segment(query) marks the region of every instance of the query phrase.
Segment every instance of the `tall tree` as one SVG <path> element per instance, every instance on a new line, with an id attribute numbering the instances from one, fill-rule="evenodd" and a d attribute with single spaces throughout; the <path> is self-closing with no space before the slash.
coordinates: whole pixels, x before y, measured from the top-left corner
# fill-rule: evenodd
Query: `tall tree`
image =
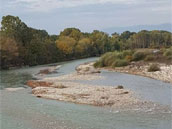
<path id="1" fill-rule="evenodd" d="M 61 49 L 61 53 L 62 52 L 67 56 L 71 55 L 72 56 L 73 56 L 76 44 L 77 43 L 75 39 L 70 37 L 64 36 L 60 37 L 56 42 L 57 46 L 59 49 L 60 51 Z"/>
<path id="2" fill-rule="evenodd" d="M 0 51 L 1 63 L 1 67 L 3 68 L 7 68 L 11 65 L 18 65 L 18 63 L 17 62 L 19 53 L 18 52 L 18 47 L 16 42 L 15 39 L 3 36 L 3 37 L 0 38 Z"/>

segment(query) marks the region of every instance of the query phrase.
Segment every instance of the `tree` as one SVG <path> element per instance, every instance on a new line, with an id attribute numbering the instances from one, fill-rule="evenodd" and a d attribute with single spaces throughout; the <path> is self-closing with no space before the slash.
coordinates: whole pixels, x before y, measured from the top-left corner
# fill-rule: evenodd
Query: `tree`
<path id="1" fill-rule="evenodd" d="M 80 40 L 79 41 L 76 46 L 75 51 L 77 56 L 79 54 L 80 56 L 89 57 L 87 56 L 91 55 L 92 51 L 91 46 L 92 48 L 92 44 L 90 39 L 88 38 L 83 38 Z"/>
<path id="2" fill-rule="evenodd" d="M 74 54 L 74 52 L 76 44 L 76 40 L 73 38 L 65 36 L 63 36 L 59 38 L 56 42 L 56 44 L 59 50 L 61 50 L 64 54 L 69 56 L 70 55 Z"/>
<path id="3" fill-rule="evenodd" d="M 127 31 L 123 32 L 120 36 L 120 38 L 124 40 L 128 40 L 133 34 L 137 34 L 134 32 Z"/>
<path id="4" fill-rule="evenodd" d="M 100 55 L 110 50 L 110 45 L 109 38 L 108 34 L 107 34 L 103 32 L 97 31 L 99 30 L 95 30 L 92 32 L 90 37 L 93 44 L 93 48 L 94 46 L 96 48 L 95 52 L 96 50 L 96 55 Z"/>
<path id="5" fill-rule="evenodd" d="M 11 66 L 26 65 L 37 65 L 41 64 L 54 63 L 58 61 L 71 60 L 69 59 L 85 57 L 98 56 L 105 53 L 109 51 L 113 51 L 115 50 L 122 51 L 126 49 L 143 48 L 154 48 L 167 47 L 172 46 L 172 33 L 165 31 L 148 31 L 144 30 L 137 33 L 132 32 L 128 31 L 123 32 L 122 34 L 114 33 L 110 36 L 106 33 L 101 31 L 95 30 L 91 33 L 82 33 L 79 29 L 75 28 L 67 28 L 62 31 L 59 35 L 50 35 L 44 30 L 40 30 L 29 27 L 17 17 L 9 15 L 2 17 L 0 35 L 0 43 L 1 47 L 0 51 L 1 57 L 1 66 L 6 67 L 7 68 Z"/>
<path id="6" fill-rule="evenodd" d="M 80 30 L 75 28 L 68 28 L 66 29 L 60 33 L 60 36 L 67 36 L 72 38 L 76 40 L 77 42 L 81 37 L 82 35 Z"/>
<path id="7" fill-rule="evenodd" d="M 9 15 L 5 16 L 3 16 L 2 19 L 1 23 L 2 27 L 1 28 L 1 32 L 7 36 L 13 38 L 18 42 L 16 43 L 22 43 L 22 45 L 24 45 L 30 41 L 30 35 L 29 30 L 26 24 L 22 22 L 19 18 L 20 17 L 16 17 Z"/>
<path id="8" fill-rule="evenodd" d="M 1 36 L 0 41 L 0 51 L 1 63 L 1 67 L 4 68 L 9 68 L 10 66 L 17 65 L 17 59 L 19 54 L 18 51 L 18 47 L 16 41 L 12 38 L 7 37 L 3 36 Z"/>

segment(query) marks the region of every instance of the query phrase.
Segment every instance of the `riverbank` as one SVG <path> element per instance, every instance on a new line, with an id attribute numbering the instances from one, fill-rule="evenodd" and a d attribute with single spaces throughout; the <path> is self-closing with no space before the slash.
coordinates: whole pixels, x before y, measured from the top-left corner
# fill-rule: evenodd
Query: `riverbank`
<path id="1" fill-rule="evenodd" d="M 112 68 L 108 67 L 102 68 L 97 68 L 100 69 L 104 69 L 112 71 L 126 73 L 130 74 L 139 75 L 152 78 L 158 80 L 164 81 L 165 82 L 172 83 L 172 65 L 170 64 L 168 64 L 158 63 L 159 68 L 160 66 L 160 71 L 150 72 L 148 72 L 148 68 L 152 65 L 152 63 L 144 62 L 145 61 L 142 61 L 138 62 L 132 62 L 130 65 L 122 67 L 118 67 Z"/>
<path id="2" fill-rule="evenodd" d="M 76 72 L 70 74 L 57 77 L 44 78 L 40 80 L 32 80 L 27 82 L 28 86 L 32 87 L 32 91 L 33 95 L 37 97 L 56 100 L 61 101 L 70 102 L 80 104 L 95 105 L 93 106 L 109 107 L 113 109 L 121 110 L 122 109 L 131 109 L 135 110 L 138 109 L 143 110 L 141 109 L 147 110 L 150 108 L 157 109 L 160 107 L 153 103 L 140 100 L 132 91 L 122 86 L 111 86 L 89 85 L 76 82 L 74 81 L 85 80 L 89 81 L 92 80 L 106 79 L 100 75 L 100 71 L 98 69 L 94 69 L 93 64 L 95 63 L 87 63 L 81 65 L 76 68 Z"/>

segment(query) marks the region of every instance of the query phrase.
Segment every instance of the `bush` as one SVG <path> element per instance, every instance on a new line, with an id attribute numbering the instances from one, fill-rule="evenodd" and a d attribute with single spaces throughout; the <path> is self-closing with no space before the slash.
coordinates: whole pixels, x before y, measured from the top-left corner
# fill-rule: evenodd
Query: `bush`
<path id="1" fill-rule="evenodd" d="M 140 52 L 138 51 L 134 53 L 133 56 L 133 61 L 137 61 L 142 60 L 145 58 L 146 54 L 145 52 Z"/>
<path id="2" fill-rule="evenodd" d="M 111 66 L 116 59 L 118 59 L 118 53 L 117 52 L 113 52 L 105 58 L 104 62 L 105 66 Z"/>
<path id="3" fill-rule="evenodd" d="M 115 88 L 117 89 L 123 89 L 125 88 L 121 85 L 120 85 Z"/>
<path id="4" fill-rule="evenodd" d="M 160 71 L 160 67 L 156 64 L 154 64 L 150 65 L 150 67 L 148 68 L 148 72 L 151 72 Z"/>
<path id="5" fill-rule="evenodd" d="M 112 67 L 119 67 L 126 66 L 130 63 L 124 59 L 119 59 L 115 61 L 114 62 L 112 65 Z"/>
<path id="6" fill-rule="evenodd" d="M 170 48 L 165 50 L 163 54 L 166 58 L 168 60 L 172 60 L 172 47 Z"/>
<path id="7" fill-rule="evenodd" d="M 130 62 L 133 60 L 132 56 L 129 55 L 125 57 L 126 60 Z"/>
<path id="8" fill-rule="evenodd" d="M 125 58 L 127 56 L 132 56 L 134 52 L 135 51 L 130 50 L 126 50 L 124 51 L 123 52 L 123 57 Z"/>
<path id="9" fill-rule="evenodd" d="M 168 60 L 172 60 L 172 56 L 168 56 L 167 59 Z"/>
<path id="10" fill-rule="evenodd" d="M 170 56 L 172 56 L 172 47 L 166 50 L 165 51 L 163 55 L 167 57 Z"/>
<path id="11" fill-rule="evenodd" d="M 101 57 L 100 61 L 102 62 L 103 66 L 109 66 L 110 65 L 112 60 L 113 60 L 114 57 L 115 59 L 115 52 L 109 52 L 105 54 Z"/>
<path id="12" fill-rule="evenodd" d="M 122 52 L 118 52 L 120 53 L 117 53 L 117 59 L 123 59 L 124 57 Z"/>
<path id="13" fill-rule="evenodd" d="M 94 66 L 95 68 L 102 67 L 104 67 L 103 62 L 100 60 L 96 62 L 95 61 Z"/>
<path id="14" fill-rule="evenodd" d="M 164 54 L 164 56 L 172 56 L 172 50 L 167 50 Z"/>
<path id="15" fill-rule="evenodd" d="M 144 60 L 147 61 L 151 61 L 155 59 L 154 55 L 147 55 Z"/>
<path id="16" fill-rule="evenodd" d="M 106 53 L 103 55 L 101 57 L 94 65 L 94 67 L 104 67 L 109 66 L 116 67 L 127 66 L 132 59 L 132 57 L 133 51 L 129 50 L 125 50 L 127 51 L 120 52 L 116 51 L 114 52 L 110 52 Z"/>

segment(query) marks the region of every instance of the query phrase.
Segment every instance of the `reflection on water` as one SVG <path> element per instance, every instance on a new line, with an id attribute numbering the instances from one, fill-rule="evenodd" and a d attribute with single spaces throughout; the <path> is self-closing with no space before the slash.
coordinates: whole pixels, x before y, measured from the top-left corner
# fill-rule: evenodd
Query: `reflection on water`
<path id="1" fill-rule="evenodd" d="M 31 89 L 27 87 L 27 89 L 11 92 L 4 90 L 0 90 L 1 99 L 0 108 L 1 106 L 0 114 L 1 128 L 4 129 L 171 129 L 171 114 L 167 113 L 163 113 L 149 112 L 148 113 L 142 112 L 121 112 L 109 110 L 104 108 L 85 105 L 80 105 L 69 103 L 43 99 L 37 98 L 31 95 Z M 138 77 L 134 77 L 130 75 L 115 73 L 102 72 L 102 75 L 106 77 L 107 80 L 91 81 L 82 83 L 94 83 L 102 85 L 109 85 L 113 84 L 115 86 L 119 84 L 125 85 L 127 88 L 132 89 L 141 94 L 147 99 L 155 98 L 159 95 L 164 94 L 163 99 L 157 99 L 159 102 L 164 101 L 164 96 L 168 101 L 171 97 L 169 95 L 170 91 L 169 84 L 154 80 L 146 78 Z M 26 87 L 24 84 L 27 80 L 32 78 L 32 74 L 38 73 L 42 69 L 49 67 L 45 65 L 30 68 L 26 68 L 15 70 L 5 71 L 1 72 L 1 89 L 9 87 Z M 52 74 L 47 76 L 57 76 L 69 73 L 74 71 L 76 66 L 82 63 L 89 61 L 95 60 L 97 58 L 91 58 L 63 63 L 63 66 L 59 69 L 57 74 Z M 155 96 L 146 98 L 145 96 L 153 96 L 154 92 L 158 92 Z M 163 90 L 162 85 L 167 89 Z M 156 88 L 155 84 L 159 84 Z"/>

